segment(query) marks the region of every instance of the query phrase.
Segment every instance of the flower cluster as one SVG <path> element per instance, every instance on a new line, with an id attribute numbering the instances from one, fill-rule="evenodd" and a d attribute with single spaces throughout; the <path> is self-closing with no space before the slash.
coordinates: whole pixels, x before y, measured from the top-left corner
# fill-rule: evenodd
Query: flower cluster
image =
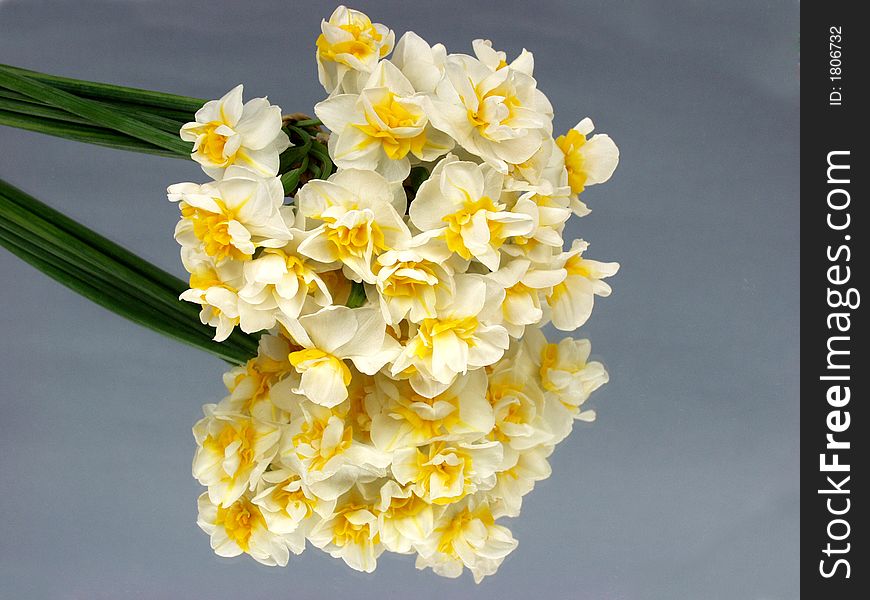
<path id="1" fill-rule="evenodd" d="M 547 457 L 570 432 L 575 419 L 593 420 L 583 402 L 609 378 L 601 363 L 590 361 L 589 341 L 569 339 L 549 344 L 539 328 L 548 323 L 565 332 L 581 327 L 590 316 L 595 296 L 607 296 L 618 265 L 586 258 L 587 242 L 562 240 L 567 219 L 590 212 L 580 197 L 586 187 L 608 180 L 618 161 L 618 150 L 608 135 L 593 135 L 589 118 L 554 139 L 552 107 L 533 77 L 533 55 L 525 50 L 511 62 L 485 39 L 473 42 L 473 55 L 452 54 L 409 31 L 396 42 L 392 31 L 355 10 L 339 7 L 323 25 L 315 47 L 320 80 L 329 95 L 314 111 L 329 133 L 328 149 L 338 171 L 326 179 L 308 180 L 292 198 L 285 198 L 279 174 L 281 153 L 289 147 L 279 108 L 263 97 L 243 103 L 241 86 L 203 107 L 180 134 L 195 144 L 193 157 L 214 181 L 171 185 L 167 193 L 182 211 L 176 234 L 191 285 L 181 298 L 201 305 L 201 320 L 215 328 L 218 342 L 236 329 L 261 333 L 258 356 L 225 374 L 226 399 L 204 407 L 205 417 L 193 428 L 198 447 L 192 473 L 208 490 L 199 498 L 199 522 L 221 557 L 247 553 L 262 564 L 283 565 L 309 543 L 362 571 L 371 572 L 383 550 L 417 555 L 417 566 L 453 578 L 468 567 L 476 581 L 494 572 L 518 542 L 497 519 L 518 516 L 523 496 L 550 473 Z"/>

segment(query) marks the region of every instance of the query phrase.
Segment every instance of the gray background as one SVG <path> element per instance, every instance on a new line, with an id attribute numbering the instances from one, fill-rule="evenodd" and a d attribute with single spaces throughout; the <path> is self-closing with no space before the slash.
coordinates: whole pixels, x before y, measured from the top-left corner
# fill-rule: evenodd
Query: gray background
<path id="1" fill-rule="evenodd" d="M 66 290 L 0 250 L 0 598 L 392 598 L 785 599 L 798 597 L 798 2 L 543 2 L 356 2 L 356 6 L 400 33 L 411 28 L 431 42 L 443 41 L 451 51 L 468 51 L 474 37 L 488 37 L 512 56 L 525 45 L 535 52 L 537 79 L 556 107 L 556 128 L 563 131 L 588 114 L 619 143 L 623 160 L 612 181 L 584 195 L 594 214 L 572 226 L 592 243 L 590 256 L 623 263 L 611 298 L 600 302 L 585 332 L 612 374 L 612 383 L 593 397 L 599 422 L 577 428 L 552 457 L 554 474 L 527 498 L 522 516 L 509 523 L 521 544 L 497 575 L 476 588 L 468 575 L 455 582 L 414 570 L 411 557 L 384 556 L 375 575 L 358 574 L 314 549 L 282 569 L 264 568 L 247 559 L 218 559 L 195 524 L 198 485 L 189 474 L 194 445 L 190 430 L 203 404 L 221 397 L 221 362 L 124 321 Z M 248 96 L 267 94 L 287 111 L 308 111 L 323 95 L 317 83 L 312 49 L 320 20 L 334 5 L 285 2 L 46 2 L 0 1 L 0 60 L 58 74 L 214 98 L 243 81 Z M 167 183 L 204 178 L 194 163 L 106 150 L 4 128 L 0 130 L 0 176 L 167 268 L 181 273 L 172 233 L 178 210 L 163 198 Z"/>

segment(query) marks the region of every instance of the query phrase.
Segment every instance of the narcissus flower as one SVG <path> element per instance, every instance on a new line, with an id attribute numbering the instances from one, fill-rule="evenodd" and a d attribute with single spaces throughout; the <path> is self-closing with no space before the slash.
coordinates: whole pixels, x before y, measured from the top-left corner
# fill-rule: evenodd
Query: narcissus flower
<path id="1" fill-rule="evenodd" d="M 270 531 L 281 535 L 290 550 L 297 554 L 301 553 L 305 546 L 305 535 L 323 518 L 331 515 L 335 507 L 335 502 L 318 498 L 304 483 L 299 475 L 288 469 L 282 468 L 269 471 L 263 474 L 257 493 L 252 501 L 258 508 Z"/>
<path id="2" fill-rule="evenodd" d="M 371 73 L 377 65 L 379 60 L 385 57 L 392 49 L 394 42 L 394 33 L 384 25 L 372 22 L 367 15 L 359 11 L 338 6 L 329 19 L 321 22 L 321 33 L 316 42 L 316 57 L 320 82 L 329 94 L 342 91 L 355 92 L 358 85 L 358 76 Z"/>
<path id="3" fill-rule="evenodd" d="M 452 269 L 443 264 L 450 256 L 450 252 L 444 252 L 441 245 L 429 242 L 403 249 L 388 251 L 378 257 L 376 289 L 384 318 L 391 324 L 397 324 L 406 318 L 413 322 L 418 323 L 427 318 L 437 317 L 437 305 L 448 305 L 455 292 L 455 286 Z"/>
<path id="4" fill-rule="evenodd" d="M 175 238 L 183 248 L 193 249 L 200 248 L 218 264 L 231 259 L 241 261 L 250 260 L 258 247 L 280 247 L 292 236 L 280 212 L 283 202 L 283 189 L 278 178 L 262 178 L 246 168 L 230 167 L 223 180 L 203 185 L 191 183 L 181 183 L 170 186 L 167 191 L 169 200 L 180 204 L 181 218 L 175 230 Z"/>
<path id="5" fill-rule="evenodd" d="M 180 295 L 179 299 L 198 304 L 202 307 L 200 313 L 201 322 L 215 328 L 215 341 L 222 341 L 229 337 L 233 330 L 241 321 L 238 293 L 239 288 L 243 285 L 242 262 L 227 262 L 221 265 L 216 265 L 207 257 L 202 257 L 186 257 L 185 264 L 190 274 L 189 282 L 190 288 Z"/>
<path id="6" fill-rule="evenodd" d="M 195 120 L 182 126 L 180 133 L 181 139 L 194 143 L 193 159 L 202 165 L 203 170 L 214 179 L 221 179 L 223 170 L 233 165 L 244 166 L 265 177 L 275 176 L 278 171 L 280 153 L 290 146 L 289 138 L 282 130 L 281 108 L 270 104 L 266 98 L 256 98 L 244 103 L 242 99 L 243 87 L 241 83 L 220 99 L 207 102 L 195 115 Z"/>
<path id="7" fill-rule="evenodd" d="M 580 195 L 586 186 L 603 183 L 610 179 L 618 164 L 619 158 L 619 150 L 611 138 L 605 134 L 597 134 L 587 139 L 588 135 L 594 130 L 592 119 L 585 118 L 565 134 L 556 138 L 556 144 L 565 156 L 565 162 L 572 193 Z"/>
<path id="8" fill-rule="evenodd" d="M 487 377 L 483 370 L 475 370 L 456 380 L 448 389 L 433 398 L 428 398 L 417 393 L 404 381 L 392 381 L 384 377 L 378 379 L 377 391 L 380 397 L 380 405 L 371 422 L 371 439 L 376 447 L 386 452 L 392 452 L 398 448 L 423 446 L 435 441 L 458 441 L 478 439 L 492 430 L 494 422 L 493 412 L 486 395 Z"/>
<path id="9" fill-rule="evenodd" d="M 396 209 L 395 190 L 382 176 L 369 171 L 345 170 L 337 173 L 326 180 L 311 180 L 299 192 L 297 198 L 300 213 L 314 224 L 310 234 L 297 248 L 300 253 L 322 263 L 341 263 L 347 278 L 374 284 L 377 278 L 372 270 L 372 260 L 389 249 L 402 246 L 410 237 L 410 232 Z"/>
<path id="10" fill-rule="evenodd" d="M 385 60 L 380 63 L 359 93 L 336 95 L 316 105 L 315 113 L 332 133 L 329 140 L 330 152 L 338 166 L 342 168 L 374 170 L 392 182 L 401 182 L 409 175 L 412 157 L 417 161 L 431 161 L 447 153 L 453 146 L 452 137 L 432 127 L 413 86 L 397 67 Z"/>
<path id="11" fill-rule="evenodd" d="M 503 176 L 489 166 L 459 160 L 452 155 L 438 163 L 428 180 L 421 185 L 416 197 L 409 210 L 410 217 L 415 226 L 425 231 L 439 231 L 450 250 L 466 260 L 474 257 L 491 270 L 497 270 L 499 263 L 499 248 L 509 237 L 528 234 L 533 226 L 532 218 L 525 214 L 511 212 L 499 200 L 502 188 Z"/>
<path id="12" fill-rule="evenodd" d="M 429 397 L 436 395 L 448 387 L 460 373 L 493 364 L 501 357 L 508 345 L 508 334 L 502 326 L 486 323 L 499 309 L 505 292 L 490 284 L 483 277 L 468 274 L 456 276 L 456 295 L 448 307 L 439 307 L 439 317 L 424 320 L 414 327 L 414 333 L 393 363 L 391 373 L 396 376 L 412 366 L 417 375 L 410 378 L 411 384 L 419 394 Z"/>
<path id="13" fill-rule="evenodd" d="M 542 386 L 544 390 L 555 395 L 558 399 L 569 411 L 571 415 L 581 420 L 592 421 L 595 417 L 595 411 L 581 411 L 581 407 L 593 392 L 609 381 L 609 376 L 603 364 L 597 361 L 590 361 L 591 347 L 589 340 L 562 339 L 557 343 L 549 343 L 539 331 L 524 340 L 530 361 L 538 367 Z"/>
<path id="14" fill-rule="evenodd" d="M 564 281 L 555 286 L 546 300 L 551 309 L 553 326 L 564 331 L 571 331 L 583 325 L 591 315 L 595 296 L 606 297 L 610 295 L 612 289 L 603 279 L 616 274 L 619 269 L 619 264 L 614 262 L 606 263 L 584 258 L 583 255 L 589 244 L 581 240 L 575 240 L 570 250 L 562 254 L 556 263 L 568 273 Z"/>
<path id="15" fill-rule="evenodd" d="M 238 500 L 247 490 L 253 488 L 277 452 L 281 432 L 276 426 L 243 415 L 219 413 L 214 405 L 204 405 L 205 417 L 196 424 L 193 430 L 198 448 L 193 464 L 193 475 L 202 484 L 208 487 L 209 497 L 213 503 L 226 507 Z"/>
<path id="16" fill-rule="evenodd" d="M 392 462 L 393 475 L 398 483 L 404 485 L 411 485 L 414 493 L 428 502 L 438 505 L 450 504 L 478 491 L 491 489 L 496 483 L 495 474 L 503 458 L 503 446 L 498 442 L 493 441 L 476 444 L 451 444 L 444 442 L 434 443 L 423 449 L 415 448 L 402 448 L 394 452 Z"/>
<path id="17" fill-rule="evenodd" d="M 289 361 L 301 375 L 300 387 L 294 391 L 325 407 L 336 406 L 348 398 L 347 387 L 350 383 L 352 374 L 345 360 L 350 361 L 361 373 L 374 374 L 395 357 L 400 350 L 398 342 L 386 334 L 386 325 L 380 312 L 373 308 L 352 310 L 341 306 L 331 306 L 302 317 L 290 330 L 291 336 L 303 348 L 289 354 Z"/>
<path id="18" fill-rule="evenodd" d="M 383 553 L 384 547 L 380 540 L 377 515 L 373 512 L 371 504 L 359 498 L 357 494 L 352 494 L 342 502 L 331 517 L 320 522 L 309 535 L 310 542 L 336 558 L 341 558 L 350 567 L 363 572 L 375 571 L 377 558 Z"/>
<path id="19" fill-rule="evenodd" d="M 433 506 L 412 492 L 410 487 L 403 487 L 391 480 L 386 482 L 380 489 L 380 501 L 375 507 L 375 511 L 378 516 L 378 532 L 380 540 L 388 551 L 400 553 L 411 553 L 416 544 L 425 542 L 431 535 L 434 528 L 434 513 Z"/>
<path id="20" fill-rule="evenodd" d="M 248 497 L 241 497 L 226 507 L 214 504 L 210 499 L 208 493 L 203 493 L 198 500 L 198 515 L 197 525 L 211 536 L 211 545 L 218 556 L 233 557 L 245 553 L 264 565 L 271 566 L 285 566 L 289 559 L 289 549 L 284 539 L 268 528 L 260 510 Z"/>
<path id="21" fill-rule="evenodd" d="M 256 259 L 246 262 L 244 266 L 244 286 L 239 292 L 239 296 L 256 309 L 269 312 L 273 315 L 275 321 L 286 324 L 297 319 L 301 314 L 306 302 L 319 307 L 326 307 L 333 304 L 331 293 L 320 274 L 330 270 L 330 266 L 312 260 L 298 252 L 298 247 L 311 233 L 298 230 L 291 230 L 293 237 L 281 248 L 265 248 Z M 275 327 L 273 322 L 265 328 Z"/>
<path id="22" fill-rule="evenodd" d="M 513 338 L 518 338 L 522 336 L 526 326 L 539 323 L 543 316 L 542 297 L 565 279 L 567 273 L 564 269 L 536 264 L 526 259 L 518 258 L 488 276 L 505 289 L 505 296 L 502 306 L 501 324 Z"/>
<path id="23" fill-rule="evenodd" d="M 546 97 L 537 88 L 537 83 L 530 73 L 510 67 L 496 69 L 476 58 L 465 55 L 449 55 L 446 60 L 445 75 L 427 104 L 430 119 L 437 128 L 449 134 L 465 150 L 479 157 L 503 173 L 508 173 L 509 165 L 523 163 L 538 151 L 552 131 L 552 107 Z"/>
<path id="24" fill-rule="evenodd" d="M 435 530 L 428 545 L 417 548 L 419 552 L 416 564 L 418 569 L 432 568 L 434 572 L 442 576 L 454 578 L 460 576 L 465 566 L 472 572 L 475 582 L 479 583 L 484 577 L 494 574 L 505 557 L 517 547 L 517 542 L 507 528 L 496 524 L 490 508 L 485 501 L 471 502 L 446 507 L 436 520 Z"/>

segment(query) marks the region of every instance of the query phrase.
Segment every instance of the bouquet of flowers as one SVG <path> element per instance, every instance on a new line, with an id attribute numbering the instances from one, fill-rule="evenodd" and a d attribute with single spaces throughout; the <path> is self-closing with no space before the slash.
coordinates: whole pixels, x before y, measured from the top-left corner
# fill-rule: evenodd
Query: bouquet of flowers
<path id="1" fill-rule="evenodd" d="M 577 329 L 589 319 L 595 296 L 607 296 L 618 265 L 588 259 L 585 240 L 563 241 L 566 220 L 590 212 L 580 197 L 586 187 L 608 181 L 618 162 L 617 146 L 587 118 L 563 135 L 553 138 L 553 108 L 533 77 L 533 55 L 525 50 L 511 61 L 484 39 L 472 42 L 473 54 L 452 54 L 409 31 L 401 37 L 357 11 L 340 6 L 322 25 L 316 44 L 317 72 L 328 97 L 314 107 L 315 116 L 285 115 L 265 97 L 244 101 L 242 84 L 212 102 L 64 78 L 0 66 L 0 123 L 122 149 L 194 159 L 210 180 L 169 185 L 168 197 L 181 211 L 175 234 L 190 282 L 180 281 L 7 184 L 0 185 L 0 243 L 47 274 L 110 309 L 176 339 L 212 352 L 233 365 L 224 375 L 227 397 L 203 407 L 204 417 L 192 428 L 197 446 L 192 474 L 207 489 L 198 499 L 199 523 L 220 556 L 248 555 L 266 565 L 284 565 L 310 543 L 360 571 L 371 572 L 383 551 L 416 555 L 417 567 L 455 578 L 467 567 L 477 582 L 494 572 L 518 543 L 500 519 L 519 516 L 523 496 L 551 473 L 547 458 L 577 420 L 593 421 L 596 413 L 582 407 L 591 393 L 609 380 L 602 363 L 591 361 L 588 340 L 547 341 L 540 328 L 549 323 L 563 332 Z"/>

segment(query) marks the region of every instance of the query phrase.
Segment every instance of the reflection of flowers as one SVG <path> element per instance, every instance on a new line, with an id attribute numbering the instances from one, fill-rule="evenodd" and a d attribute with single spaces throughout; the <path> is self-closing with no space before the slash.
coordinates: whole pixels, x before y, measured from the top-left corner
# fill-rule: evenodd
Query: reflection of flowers
<path id="1" fill-rule="evenodd" d="M 182 208 L 176 233 L 191 286 L 180 298 L 201 305 L 201 320 L 215 328 L 218 342 L 235 329 L 260 334 L 258 356 L 226 373 L 227 398 L 205 407 L 205 416 L 195 427 L 194 475 L 208 490 L 199 500 L 199 522 L 222 557 L 246 553 L 266 565 L 284 564 L 309 543 L 363 572 L 374 570 L 383 551 L 417 554 L 417 567 L 455 578 L 468 568 L 476 582 L 493 573 L 518 543 L 499 519 L 519 516 L 524 496 L 550 474 L 548 457 L 579 421 L 593 421 L 596 412 L 585 407 L 589 395 L 609 380 L 603 364 L 590 359 L 590 342 L 568 338 L 550 344 L 540 330 L 547 323 L 568 332 L 589 320 L 596 297 L 608 297 L 618 265 L 586 258 L 587 242 L 563 239 L 567 219 L 590 212 L 580 198 L 586 187 L 608 180 L 618 161 L 618 150 L 608 135 L 593 135 L 589 119 L 554 140 L 552 107 L 534 79 L 532 54 L 524 51 L 512 61 L 485 39 L 473 42 L 474 56 L 451 54 L 409 32 L 394 46 L 394 33 L 359 12 L 340 6 L 323 25 L 317 44 L 318 74 L 329 96 L 314 109 L 330 133 L 329 152 L 339 171 L 306 181 L 290 201 L 283 198 L 278 155 L 286 146 L 272 106 L 262 99 L 241 106 L 241 89 L 207 104 L 181 135 L 197 141 L 195 157 L 216 181 L 171 185 L 168 196 Z"/>

